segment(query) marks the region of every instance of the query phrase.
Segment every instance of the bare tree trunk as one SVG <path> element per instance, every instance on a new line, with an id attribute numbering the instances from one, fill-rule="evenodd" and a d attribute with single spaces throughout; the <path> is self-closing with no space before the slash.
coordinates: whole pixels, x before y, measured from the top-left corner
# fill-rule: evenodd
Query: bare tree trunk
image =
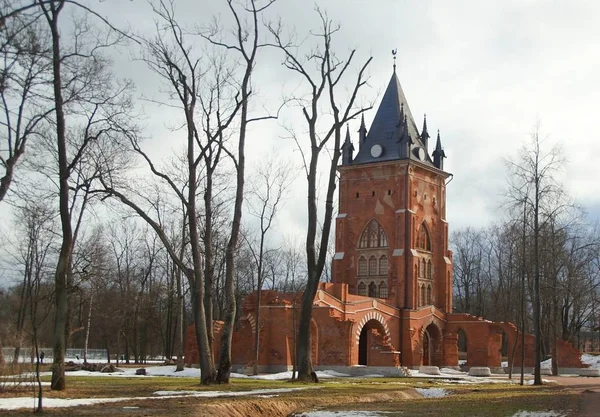
<path id="1" fill-rule="evenodd" d="M 229 383 L 231 368 L 232 364 L 231 359 L 231 346 L 233 330 L 236 313 L 235 276 L 235 254 L 237 250 L 242 214 L 242 208 L 244 193 L 245 151 L 245 138 L 246 134 L 248 103 L 249 91 L 250 71 L 248 71 L 242 84 L 242 97 L 241 122 L 238 147 L 236 194 L 230 239 L 229 239 L 226 251 L 226 265 L 224 290 L 225 294 L 225 314 L 221 337 L 221 342 L 217 378 L 218 383 Z"/>
<path id="2" fill-rule="evenodd" d="M 541 348 L 542 344 L 541 335 L 540 300 L 540 274 L 539 229 L 539 213 L 540 191 L 539 164 L 539 152 L 536 152 L 535 159 L 535 165 L 536 169 L 534 183 L 535 190 L 534 199 L 534 287 L 533 314 L 534 327 L 535 343 L 534 383 L 534 385 L 542 385 L 541 372 Z M 536 142 L 539 150 L 539 142 Z"/>
<path id="3" fill-rule="evenodd" d="M 85 338 L 84 351 L 83 355 L 84 363 L 87 363 L 87 359 L 88 347 L 90 330 L 91 324 L 92 313 L 94 294 L 93 291 L 90 297 L 89 307 L 87 320 L 86 333 Z"/>
<path id="4" fill-rule="evenodd" d="M 0 332 L 0 368 L 2 368 L 5 364 L 5 358 L 3 352 L 2 335 Z"/>
<path id="5" fill-rule="evenodd" d="M 185 308 L 184 301 L 184 297 L 182 289 L 181 275 L 181 271 L 179 269 L 177 272 L 177 289 L 178 301 L 179 327 L 179 341 L 177 359 L 176 368 L 176 372 L 183 371 L 184 369 L 184 355 L 183 351 L 184 347 L 184 331 L 185 325 L 184 314 Z"/>
<path id="6" fill-rule="evenodd" d="M 65 3 L 61 0 L 58 4 L 50 3 L 47 10 L 44 6 L 44 13 L 50 26 L 52 39 L 53 87 L 56 121 L 56 135 L 58 154 L 59 182 L 59 205 L 62 234 L 62 242 L 55 274 L 55 307 L 53 361 L 51 387 L 54 390 L 62 390 L 66 389 L 65 371 L 66 335 L 68 312 L 68 290 L 67 281 L 73 246 L 73 236 L 69 208 L 69 179 L 65 121 L 63 106 L 61 72 L 60 39 L 58 24 L 58 17 Z"/>

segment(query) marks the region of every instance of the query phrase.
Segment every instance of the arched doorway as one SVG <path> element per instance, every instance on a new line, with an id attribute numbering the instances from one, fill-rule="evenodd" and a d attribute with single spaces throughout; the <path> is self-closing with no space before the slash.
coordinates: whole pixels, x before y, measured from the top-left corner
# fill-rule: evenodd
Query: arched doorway
<path id="1" fill-rule="evenodd" d="M 442 361 L 442 337 L 440 329 L 432 323 L 426 327 L 422 337 L 422 365 L 427 366 L 440 366 Z"/>
<path id="2" fill-rule="evenodd" d="M 468 341 L 467 336 L 464 330 L 460 329 L 457 334 L 458 338 L 458 353 L 459 365 L 468 365 Z"/>
<path id="3" fill-rule="evenodd" d="M 372 319 L 367 321 L 361 330 L 358 342 L 358 364 L 366 366 L 375 366 L 382 365 L 384 358 L 381 357 L 380 352 L 388 350 L 388 347 L 385 341 L 386 332 L 382 324 L 376 320 Z"/>
<path id="4" fill-rule="evenodd" d="M 319 344 L 318 335 L 318 329 L 315 320 L 311 320 L 311 357 L 312 365 L 318 365 L 318 348 Z"/>

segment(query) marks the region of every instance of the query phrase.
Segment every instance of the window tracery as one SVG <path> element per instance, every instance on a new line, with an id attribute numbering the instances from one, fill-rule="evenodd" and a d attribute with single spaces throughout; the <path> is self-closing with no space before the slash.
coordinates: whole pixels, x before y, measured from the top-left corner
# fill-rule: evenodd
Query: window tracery
<path id="1" fill-rule="evenodd" d="M 416 247 L 419 249 L 431 252 L 431 240 L 428 229 L 427 228 L 425 222 L 423 222 L 419 230 L 417 237 Z"/>
<path id="2" fill-rule="evenodd" d="M 373 219 L 369 223 L 363 232 L 359 241 L 359 248 L 371 248 L 388 247 L 388 242 L 387 235 L 377 220 Z"/>

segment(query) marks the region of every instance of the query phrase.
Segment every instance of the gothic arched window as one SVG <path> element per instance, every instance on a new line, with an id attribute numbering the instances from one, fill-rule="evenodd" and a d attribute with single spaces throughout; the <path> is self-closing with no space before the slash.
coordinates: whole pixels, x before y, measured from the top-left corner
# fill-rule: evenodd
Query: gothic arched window
<path id="1" fill-rule="evenodd" d="M 427 290 L 427 305 L 431 305 L 432 303 L 432 289 L 431 285 L 428 285 Z"/>
<path id="2" fill-rule="evenodd" d="M 387 275 L 388 273 L 388 260 L 386 256 L 384 255 L 380 257 L 379 262 L 379 275 Z"/>
<path id="3" fill-rule="evenodd" d="M 419 263 L 419 277 L 424 278 L 426 273 L 426 264 L 424 259 L 421 259 Z"/>
<path id="4" fill-rule="evenodd" d="M 420 286 L 420 306 L 424 306 L 425 304 L 425 295 L 426 297 L 425 290 L 425 285 L 423 284 L 421 285 Z"/>
<path id="5" fill-rule="evenodd" d="M 426 272 L 426 278 L 428 279 L 432 279 L 432 264 L 431 260 L 429 260 L 427 261 Z"/>
<path id="6" fill-rule="evenodd" d="M 417 237 L 417 245 L 416 243 L 417 248 L 423 250 L 427 251 L 431 251 L 431 241 L 430 237 L 429 232 L 427 229 L 425 222 L 423 222 L 419 230 Z"/>
<path id="7" fill-rule="evenodd" d="M 367 295 L 367 288 L 365 283 L 363 282 L 361 282 L 358 286 L 358 295 L 365 296 Z"/>
<path id="8" fill-rule="evenodd" d="M 369 259 L 369 275 L 371 276 L 378 275 L 378 273 L 377 269 L 378 263 L 377 259 L 373 254 Z"/>
<path id="9" fill-rule="evenodd" d="M 374 219 L 369 222 L 369 223 L 363 232 L 360 238 L 359 243 L 359 248 L 369 248 L 388 247 L 388 241 L 387 236 L 381 225 Z"/>
<path id="10" fill-rule="evenodd" d="M 373 282 L 372 281 L 369 285 L 368 290 L 369 291 L 368 294 L 369 297 L 377 297 L 377 287 L 375 283 Z"/>
<path id="11" fill-rule="evenodd" d="M 379 286 L 379 298 L 381 298 L 386 299 L 388 296 L 388 288 L 386 283 L 385 282 L 381 282 Z"/>
<path id="12" fill-rule="evenodd" d="M 358 264 L 358 275 L 360 276 L 364 276 L 368 275 L 368 270 L 367 259 L 363 256 L 362 255 L 359 259 Z"/>

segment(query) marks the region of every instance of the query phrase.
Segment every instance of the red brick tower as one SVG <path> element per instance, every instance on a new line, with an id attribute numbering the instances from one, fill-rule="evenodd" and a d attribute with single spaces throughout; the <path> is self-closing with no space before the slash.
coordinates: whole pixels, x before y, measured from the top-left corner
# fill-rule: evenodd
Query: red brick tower
<path id="1" fill-rule="evenodd" d="M 414 120 L 398 79 L 395 70 L 368 133 L 363 118 L 359 132 L 359 150 L 355 158 L 349 132 L 343 147 L 342 165 L 340 165 L 339 214 L 336 221 L 336 252 L 333 264 L 333 283 L 348 283 L 349 293 L 377 298 L 382 302 L 400 309 L 398 339 L 391 342 L 396 346 L 401 346 L 402 352 L 412 352 L 411 340 L 425 309 L 431 315 L 436 311 L 441 315 L 452 312 L 452 275 L 451 254 L 448 249 L 448 225 L 445 219 L 446 209 L 446 182 L 450 175 L 443 170 L 444 153 L 438 132 L 436 146 L 431 156 L 428 150 L 429 135 L 425 119 L 420 133 Z M 418 358 L 409 358 L 407 353 L 402 355 L 402 363 L 416 363 Z"/>

